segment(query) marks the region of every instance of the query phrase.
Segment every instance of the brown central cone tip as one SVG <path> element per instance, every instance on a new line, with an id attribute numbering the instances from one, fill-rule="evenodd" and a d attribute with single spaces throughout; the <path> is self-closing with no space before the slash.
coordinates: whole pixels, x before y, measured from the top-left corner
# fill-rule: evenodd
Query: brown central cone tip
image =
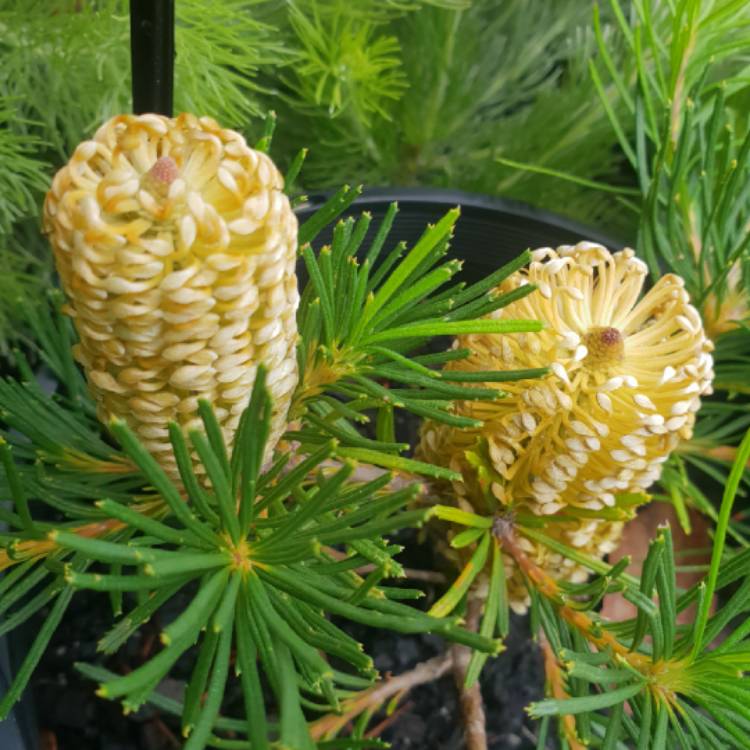
<path id="1" fill-rule="evenodd" d="M 617 328 L 596 326 L 590 329 L 583 337 L 583 342 L 589 351 L 585 360 L 587 364 L 595 366 L 604 366 L 620 362 L 624 356 L 624 341 L 621 333 Z"/>
<path id="2" fill-rule="evenodd" d="M 152 180 L 163 183 L 167 185 L 171 184 L 179 175 L 179 171 L 176 162 L 170 157 L 160 157 L 153 165 L 147 174 Z"/>
<path id="3" fill-rule="evenodd" d="M 154 197 L 158 198 L 162 198 L 166 197 L 172 184 L 180 175 L 179 169 L 174 159 L 168 156 L 158 158 L 148 171 L 143 176 L 141 180 L 141 186 L 151 192 Z"/>

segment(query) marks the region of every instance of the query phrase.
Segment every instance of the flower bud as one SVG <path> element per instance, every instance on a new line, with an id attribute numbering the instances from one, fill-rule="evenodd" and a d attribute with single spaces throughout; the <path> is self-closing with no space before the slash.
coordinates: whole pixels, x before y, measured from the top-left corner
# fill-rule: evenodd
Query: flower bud
<path id="1" fill-rule="evenodd" d="M 295 350 L 297 336 L 295 315 L 299 298 L 295 273 L 297 222 L 283 189 L 282 177 L 269 157 L 248 147 L 242 135 L 220 127 L 211 118 L 183 114 L 174 119 L 150 114 L 116 116 L 104 124 L 92 139 L 79 144 L 68 164 L 57 173 L 44 205 L 44 224 L 54 251 L 57 268 L 79 338 L 74 357 L 82 364 L 101 419 L 123 418 L 170 474 L 176 470 L 168 436 L 168 423 L 173 420 L 186 430 L 199 427 L 198 400 L 210 401 L 229 444 L 248 401 L 259 364 L 265 364 L 274 405 L 270 445 L 275 444 L 285 427 L 286 414 L 297 377 Z"/>
<path id="2" fill-rule="evenodd" d="M 663 465 L 680 441 L 690 438 L 702 395 L 710 393 L 713 376 L 712 344 L 706 336 L 699 314 L 690 303 L 682 278 L 666 273 L 641 297 L 648 267 L 629 249 L 613 254 L 600 245 L 583 241 L 577 245 L 535 250 L 531 265 L 510 277 L 498 291 L 507 292 L 530 283 L 538 289 L 493 314 L 500 317 L 543 320 L 545 327 L 541 332 L 509 335 L 473 334 L 457 338 L 456 347 L 470 349 L 469 357 L 449 363 L 450 370 L 495 371 L 547 367 L 550 373 L 541 378 L 490 384 L 503 390 L 507 397 L 491 402 L 462 402 L 455 407 L 458 414 L 484 420 L 479 430 L 459 429 L 429 421 L 423 426 L 419 453 L 423 459 L 461 471 L 463 479 L 451 488 L 458 501 L 482 512 L 487 508 L 484 492 L 491 492 L 502 508 L 548 518 L 544 532 L 598 559 L 613 550 L 622 526 L 609 511 L 622 495 L 645 492 L 660 476 Z M 530 557 L 558 578 L 577 580 L 584 569 L 525 539 Z M 510 587 L 522 609 L 523 586 L 517 573 Z"/>

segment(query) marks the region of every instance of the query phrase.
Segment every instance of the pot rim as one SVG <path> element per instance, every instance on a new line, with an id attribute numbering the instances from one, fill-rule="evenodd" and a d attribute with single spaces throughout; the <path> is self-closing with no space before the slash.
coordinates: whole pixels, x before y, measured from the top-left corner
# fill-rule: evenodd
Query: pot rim
<path id="1" fill-rule="evenodd" d="M 613 251 L 625 247 L 627 243 L 586 224 L 518 200 L 447 188 L 425 187 L 390 187 L 374 186 L 364 188 L 361 194 L 354 200 L 345 213 L 351 213 L 353 209 L 364 211 L 368 209 L 385 209 L 392 202 L 397 202 L 402 210 L 425 207 L 443 207 L 447 210 L 460 205 L 462 217 L 469 218 L 492 217 L 498 220 L 501 216 L 524 219 L 537 225 L 545 225 L 601 244 Z M 307 215 L 312 213 L 334 194 L 334 190 L 310 191 L 305 202 L 294 208 L 297 213 Z"/>

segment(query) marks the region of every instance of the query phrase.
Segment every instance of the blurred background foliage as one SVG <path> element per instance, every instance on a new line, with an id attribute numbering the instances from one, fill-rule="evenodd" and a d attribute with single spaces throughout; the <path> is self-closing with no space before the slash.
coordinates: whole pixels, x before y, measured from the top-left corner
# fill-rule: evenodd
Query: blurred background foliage
<path id="1" fill-rule="evenodd" d="M 598 224 L 615 223 L 620 230 L 628 227 L 599 195 L 585 194 L 575 184 L 555 184 L 499 163 L 500 156 L 616 181 L 623 179 L 616 141 L 592 86 L 587 65 L 596 54 L 591 24 L 592 5 L 589 0 L 530 1 L 506 0 L 474 0 L 456 8 L 426 7 L 397 17 L 375 16 L 355 21 L 341 0 L 302 0 L 290 16 L 313 18 L 317 39 L 337 39 L 335 44 L 318 42 L 332 57 L 311 56 L 312 24 L 292 23 L 287 44 L 305 61 L 269 84 L 278 90 L 276 108 L 279 113 L 278 145 L 291 147 L 313 144 L 306 167 L 308 186 L 319 187 L 355 179 L 378 185 L 435 185 L 526 200 Z M 366 69 L 381 74 L 359 78 Z"/>
<path id="2" fill-rule="evenodd" d="M 663 52 L 680 32 L 669 2 L 601 2 L 601 9 L 588 0 L 177 0 L 175 110 L 207 114 L 255 139 L 262 129 L 262 115 L 272 109 L 279 113 L 273 155 L 285 168 L 303 146 L 310 149 L 300 187 L 309 192 L 349 183 L 376 186 L 440 186 L 522 200 L 591 224 L 626 242 L 636 243 L 640 216 L 637 167 L 627 146 L 636 135 L 630 91 L 640 76 L 661 82 L 659 50 L 648 50 L 654 39 Z M 46 184 L 75 146 L 109 116 L 130 109 L 128 0 L 0 0 L 0 258 L 5 272 L 0 283 L 0 345 L 4 350 L 17 327 L 17 302 L 49 282 L 49 253 L 37 219 Z M 713 59 L 707 87 L 724 78 L 737 139 L 746 128 L 749 106 L 747 52 L 748 9 L 744 0 L 707 2 L 681 90 L 660 92 L 685 99 Z M 622 32 L 634 22 L 646 28 L 635 55 L 632 36 Z"/>

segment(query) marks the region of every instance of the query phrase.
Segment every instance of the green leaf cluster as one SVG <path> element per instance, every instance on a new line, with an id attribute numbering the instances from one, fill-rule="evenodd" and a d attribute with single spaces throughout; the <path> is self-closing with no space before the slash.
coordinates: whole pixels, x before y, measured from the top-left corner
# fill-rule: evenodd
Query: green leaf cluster
<path id="1" fill-rule="evenodd" d="M 498 524 L 499 515 L 482 516 L 441 505 L 433 509 L 436 517 L 464 528 L 450 543 L 457 549 L 478 542 L 459 578 L 430 611 L 442 617 L 458 608 L 473 582 L 484 574 L 490 583 L 479 632 L 485 635 L 507 636 L 509 616 L 502 550 L 517 555 L 507 536 L 517 534 L 588 567 L 592 578 L 583 584 L 547 582 L 530 574 L 526 584 L 531 598 L 531 628 L 546 642 L 560 668 L 558 688 L 566 697 L 552 697 L 530 704 L 529 715 L 540 720 L 537 748 L 547 748 L 551 717 L 560 717 L 558 740 L 563 748 L 595 747 L 610 750 L 624 747 L 651 750 L 747 747 L 750 743 L 747 678 L 750 625 L 750 585 L 747 578 L 750 561 L 747 547 L 731 550 L 726 543 L 737 491 L 750 455 L 750 430 L 745 436 L 725 487 L 714 538 L 711 561 L 703 580 L 685 591 L 678 589 L 676 575 L 679 567 L 669 527 L 663 525 L 650 545 L 639 578 L 625 572 L 630 560 L 627 556 L 614 565 L 592 559 L 547 535 L 546 530 L 521 518 Z M 603 596 L 616 593 L 635 606 L 635 617 L 617 622 L 606 621 L 598 612 Z M 465 678 L 468 687 L 476 680 L 488 654 L 475 651 Z M 677 620 L 692 608 L 692 617 Z"/>
<path id="2" fill-rule="evenodd" d="M 600 632 L 584 641 L 579 630 L 561 625 L 553 610 L 557 603 L 535 596 L 535 615 L 565 668 L 565 684 L 571 697 L 561 700 L 549 699 L 532 705 L 529 710 L 533 716 L 574 715 L 579 738 L 594 747 L 615 748 L 622 746 L 642 748 L 713 748 L 744 747 L 750 745 L 750 725 L 747 712 L 748 686 L 746 681 L 750 600 L 746 568 L 747 550 L 731 551 L 725 545 L 729 519 L 735 501 L 737 488 L 750 453 L 750 431 L 743 441 L 724 492 L 709 570 L 704 580 L 684 592 L 677 589 L 675 579 L 676 564 L 670 529 L 663 527 L 650 545 L 639 582 L 623 574 L 624 564 L 599 570 L 605 588 L 618 590 L 638 608 L 636 618 L 618 623 L 597 622 Z M 596 580 L 570 589 L 568 595 L 580 600 L 585 591 L 598 584 Z M 695 607 L 694 621 L 687 625 L 677 624 L 677 615 Z M 603 648 L 601 633 L 614 635 L 616 647 Z M 626 701 L 631 711 L 623 710 Z"/>
<path id="3" fill-rule="evenodd" d="M 509 158 L 601 178 L 615 178 L 620 163 L 606 115 L 595 102 L 586 62 L 597 52 L 590 24 L 591 4 L 584 0 L 562 0 L 553 4 L 535 0 L 472 0 L 395 15 L 383 3 L 359 2 L 355 10 L 340 0 L 296 0 L 287 19 L 278 16 L 277 24 L 298 61 L 273 78 L 275 100 L 271 103 L 283 116 L 278 138 L 282 155 L 315 141 L 305 183 L 308 188 L 326 187 L 353 180 L 371 185 L 432 185 L 517 198 L 587 220 L 623 223 L 607 201 L 574 185 L 551 185 L 536 175 L 511 169 L 500 160 Z"/>
<path id="4" fill-rule="evenodd" d="M 332 246 L 311 250 L 317 233 L 347 206 L 357 192 L 344 189 L 299 229 L 309 278 L 300 307 L 300 383 L 292 403 L 293 426 L 273 453 L 267 443 L 272 408 L 261 368 L 232 446 L 225 444 L 210 404 L 201 402 L 202 427 L 185 434 L 176 423 L 169 430 L 179 475 L 169 476 L 122 421 L 114 421 L 104 433 L 72 355 L 73 328 L 60 311 L 61 295 L 52 292 L 49 307 L 34 307 L 28 319 L 38 347 L 37 356 L 60 384 L 51 394 L 38 379 L 23 353 L 16 354 L 19 377 L 0 380 L 2 497 L 11 499 L 0 506 L 0 568 L 7 572 L 0 582 L 1 636 L 45 611 L 45 620 L 0 708 L 5 717 L 28 682 L 74 595 L 107 595 L 116 621 L 98 644 L 103 655 L 114 653 L 170 599 L 185 602 L 181 612 L 161 633 L 161 649 L 126 675 L 111 674 L 98 665 L 81 665 L 82 672 L 104 682 L 99 692 L 133 712 L 146 701 L 165 703 L 156 688 L 185 654 L 194 662 L 182 700 L 169 706 L 180 716 L 187 748 L 253 746 L 315 747 L 307 729 L 310 714 L 333 712 L 377 677 L 371 660 L 337 622 L 347 620 L 404 633 L 431 632 L 486 654 L 499 652 L 500 644 L 491 628 L 476 634 L 461 628 L 458 614 L 426 614 L 410 603 L 423 592 L 386 582 L 404 575 L 389 535 L 401 529 L 421 526 L 434 511 L 415 502 L 425 490 L 417 476 L 455 478 L 454 472 L 400 455 L 409 445 L 395 441 L 393 409 L 454 423 L 451 403 L 456 399 L 495 399 L 503 393 L 481 383 L 541 375 L 544 370 L 478 374 L 466 381 L 437 369 L 445 361 L 466 356 L 465 350 L 407 357 L 437 334 L 540 330 L 540 322 L 483 318 L 512 300 L 493 291 L 499 282 L 528 260 L 526 254 L 479 284 L 450 283 L 460 265 L 444 259 L 458 211 L 451 211 L 410 249 L 398 244 L 378 266 L 375 259 L 387 246 L 395 205 L 365 247 L 369 216 L 337 222 Z M 238 683 L 243 697 L 240 719 L 226 717 L 225 695 Z M 375 419 L 375 437 L 365 436 L 360 424 Z"/>

